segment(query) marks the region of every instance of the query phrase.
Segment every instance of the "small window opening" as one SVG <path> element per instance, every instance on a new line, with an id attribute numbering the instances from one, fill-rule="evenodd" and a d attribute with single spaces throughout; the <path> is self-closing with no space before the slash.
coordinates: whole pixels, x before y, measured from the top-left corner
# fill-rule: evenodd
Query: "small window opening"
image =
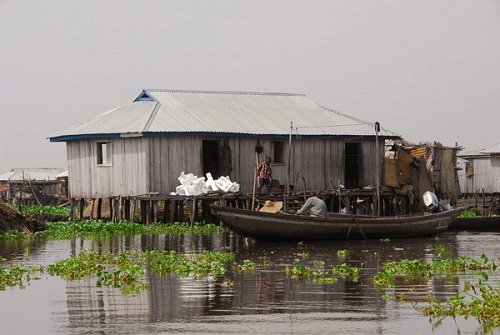
<path id="1" fill-rule="evenodd" d="M 273 153 L 274 157 L 273 158 L 273 163 L 284 163 L 285 161 L 285 141 L 274 141 L 273 143 L 272 141 Z"/>
<path id="2" fill-rule="evenodd" d="M 100 165 L 110 165 L 111 163 L 111 143 L 109 142 L 97 142 L 97 164 Z"/>

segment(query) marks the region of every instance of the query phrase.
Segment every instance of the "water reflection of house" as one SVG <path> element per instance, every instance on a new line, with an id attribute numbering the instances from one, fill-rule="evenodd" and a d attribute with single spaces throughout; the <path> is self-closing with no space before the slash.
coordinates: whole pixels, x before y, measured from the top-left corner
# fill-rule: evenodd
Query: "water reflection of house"
<path id="1" fill-rule="evenodd" d="M 2 198 L 13 204 L 40 205 L 54 205 L 59 203 L 58 183 L 57 176 L 64 171 L 59 168 L 15 168 L 1 175 L 0 176 L 0 194 Z"/>

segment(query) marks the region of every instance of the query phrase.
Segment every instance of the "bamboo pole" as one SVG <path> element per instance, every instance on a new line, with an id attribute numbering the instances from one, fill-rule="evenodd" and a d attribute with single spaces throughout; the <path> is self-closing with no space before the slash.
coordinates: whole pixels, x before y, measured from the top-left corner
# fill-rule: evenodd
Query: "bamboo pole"
<path id="1" fill-rule="evenodd" d="M 377 207 L 377 216 L 380 216 L 380 167 L 379 158 L 380 160 L 379 153 L 378 138 L 378 134 L 380 130 L 380 124 L 381 123 L 377 122 L 375 123 L 376 141 L 375 155 L 376 161 L 376 187 Z"/>
<path id="2" fill-rule="evenodd" d="M 261 145 L 259 140 L 257 140 L 257 143 L 255 149 L 255 160 L 254 179 L 254 183 L 252 201 L 252 210 L 256 209 L 255 208 L 256 189 L 256 185 L 258 176 L 257 171 L 258 173 L 259 159 L 259 152 L 260 154 L 263 150 L 262 145 Z"/>
<path id="3" fill-rule="evenodd" d="M 256 156 L 255 162 L 253 186 L 252 206 L 252 210 L 256 209 L 255 208 L 256 189 L 257 177 L 258 163 L 258 153 L 259 152 L 255 151 L 255 158 Z"/>

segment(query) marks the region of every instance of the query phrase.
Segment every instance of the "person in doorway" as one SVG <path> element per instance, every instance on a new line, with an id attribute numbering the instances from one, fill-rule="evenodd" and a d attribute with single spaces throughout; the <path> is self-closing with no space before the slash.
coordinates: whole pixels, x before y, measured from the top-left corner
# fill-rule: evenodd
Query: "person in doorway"
<path id="1" fill-rule="evenodd" d="M 318 198 L 315 194 L 307 199 L 304 205 L 298 210 L 296 214 L 301 215 L 306 215 L 318 217 L 326 217 L 327 213 L 327 208 L 325 203 L 322 199 Z"/>
<path id="2" fill-rule="evenodd" d="M 271 186 L 272 174 L 272 170 L 270 165 L 271 161 L 271 157 L 266 157 L 265 161 L 261 163 L 258 167 L 259 179 L 259 183 L 258 187 L 259 191 L 260 192 L 263 186 Z"/>
<path id="3" fill-rule="evenodd" d="M 229 145 L 229 139 L 230 138 L 226 137 L 223 140 L 223 144 L 221 157 L 220 168 L 220 172 L 221 176 L 229 177 L 230 178 L 231 177 L 232 167 L 232 157 L 231 148 Z"/>

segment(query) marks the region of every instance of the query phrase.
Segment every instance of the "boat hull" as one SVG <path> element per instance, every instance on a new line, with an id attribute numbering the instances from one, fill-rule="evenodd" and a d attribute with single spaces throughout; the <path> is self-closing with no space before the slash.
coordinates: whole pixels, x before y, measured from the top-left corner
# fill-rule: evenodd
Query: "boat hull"
<path id="1" fill-rule="evenodd" d="M 259 240 L 277 241 L 284 240 L 302 241 L 307 240 L 339 240 L 362 239 L 401 238 L 429 236 L 437 235 L 447 230 L 450 224 L 466 208 L 459 208 L 444 212 L 436 213 L 422 213 L 413 215 L 394 217 L 381 217 L 331 214 L 325 218 L 314 217 L 280 213 L 268 213 L 214 205 L 212 209 L 223 225 L 241 235 Z"/>

